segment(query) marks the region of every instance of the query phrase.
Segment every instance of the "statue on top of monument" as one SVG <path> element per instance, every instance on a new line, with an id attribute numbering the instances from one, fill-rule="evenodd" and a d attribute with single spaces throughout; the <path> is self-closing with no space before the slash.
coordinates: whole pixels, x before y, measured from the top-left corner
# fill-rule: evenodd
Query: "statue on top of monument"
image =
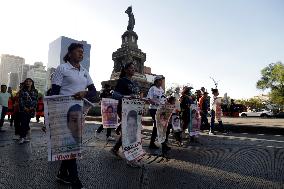
<path id="1" fill-rule="evenodd" d="M 129 19 L 127 29 L 129 31 L 133 31 L 135 23 L 134 13 L 133 15 L 132 10 L 132 6 L 129 6 L 125 12 L 126 13 L 128 14 Z"/>

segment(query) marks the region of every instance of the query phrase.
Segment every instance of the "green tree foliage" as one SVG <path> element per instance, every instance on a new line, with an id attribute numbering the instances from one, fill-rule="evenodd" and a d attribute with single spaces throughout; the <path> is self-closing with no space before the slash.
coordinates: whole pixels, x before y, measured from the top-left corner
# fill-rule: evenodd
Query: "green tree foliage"
<path id="1" fill-rule="evenodd" d="M 265 104 L 258 98 L 249 98 L 251 99 L 246 99 L 236 100 L 236 103 L 239 104 L 245 105 L 247 108 L 254 109 L 260 109 L 265 108 Z"/>
<path id="2" fill-rule="evenodd" d="M 259 81 L 258 80 L 256 85 L 258 89 L 263 89 L 261 90 L 270 89 L 270 91 L 271 91 L 269 95 L 272 102 L 276 104 L 278 104 L 284 106 L 284 65 L 282 62 L 278 62 L 276 63 L 272 63 L 268 65 L 268 66 L 261 70 L 261 74 L 262 76 L 260 80 Z"/>

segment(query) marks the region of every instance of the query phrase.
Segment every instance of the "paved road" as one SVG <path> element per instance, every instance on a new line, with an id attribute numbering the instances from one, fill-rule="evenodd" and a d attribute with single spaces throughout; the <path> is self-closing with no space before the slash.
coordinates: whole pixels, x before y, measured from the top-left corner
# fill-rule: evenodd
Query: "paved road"
<path id="1" fill-rule="evenodd" d="M 280 135 L 272 135 L 239 133 L 224 135 L 209 136 L 203 132 L 200 138 L 200 144 L 193 145 L 193 144 L 180 148 L 175 145 L 173 140 L 170 141 L 173 148 L 169 155 L 168 159 L 159 156 L 160 151 L 149 151 L 147 148 L 150 136 L 150 127 L 145 127 L 143 130 L 144 147 L 147 153 L 143 160 L 144 166 L 140 169 L 131 168 L 126 165 L 124 160 L 119 160 L 108 153 L 113 144 L 106 144 L 104 132 L 95 138 L 94 135 L 95 129 L 99 126 L 92 122 L 88 122 L 85 130 L 84 159 L 79 161 L 79 167 L 80 178 L 87 188 L 100 188 L 117 189 L 115 188 L 145 189 L 174 188 L 178 189 L 223 188 L 253 188 L 257 189 L 262 188 L 284 188 L 284 136 Z M 47 162 L 47 152 L 45 135 L 42 133 L 40 128 L 41 124 L 32 123 L 32 142 L 22 145 L 18 144 L 12 140 L 13 134 L 13 129 L 6 123 L 5 127 L 8 131 L 0 134 L 0 188 L 34 189 L 64 188 L 69 188 L 58 183 L 54 180 L 59 166 L 59 162 Z"/>

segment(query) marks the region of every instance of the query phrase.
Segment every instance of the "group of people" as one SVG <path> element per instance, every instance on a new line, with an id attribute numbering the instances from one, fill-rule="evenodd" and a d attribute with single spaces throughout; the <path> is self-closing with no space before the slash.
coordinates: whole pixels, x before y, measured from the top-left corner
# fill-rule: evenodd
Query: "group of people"
<path id="1" fill-rule="evenodd" d="M 15 130 L 15 134 L 16 138 L 15 139 L 19 140 L 19 144 L 22 144 L 30 140 L 28 136 L 27 136 L 30 130 L 30 126 L 29 126 L 31 118 L 35 117 L 38 101 L 38 91 L 35 89 L 34 82 L 31 78 L 27 78 L 24 82 L 20 84 L 19 88 L 20 88 L 18 92 L 13 96 L 11 89 L 7 90 L 7 85 L 1 85 L 0 102 L 1 110 L 1 117 L 0 128 L 3 133 L 4 130 L 2 129 L 4 121 L 6 114 L 10 115 L 10 123 L 11 127 L 14 123 Z"/>
<path id="2" fill-rule="evenodd" d="M 117 113 L 121 122 L 122 117 L 122 99 L 140 99 L 146 101 L 149 105 L 149 112 L 153 121 L 153 126 L 149 148 L 152 149 L 160 149 L 156 143 L 157 133 L 157 124 L 156 115 L 161 105 L 170 104 L 176 107 L 173 111 L 171 116 L 168 122 L 168 126 L 166 132 L 166 139 L 161 144 L 163 154 L 167 153 L 171 149 L 168 144 L 168 138 L 172 129 L 177 143 L 182 146 L 183 137 L 185 132 L 189 127 L 191 116 L 191 106 L 194 104 L 198 106 L 200 110 L 202 127 L 200 128 L 205 128 L 209 125 L 207 116 L 210 110 L 211 118 L 210 131 L 212 135 L 216 129 L 215 124 L 215 116 L 219 123 L 219 129 L 223 129 L 220 110 L 220 102 L 218 89 L 212 89 L 212 101 L 210 109 L 210 101 L 208 97 L 208 93 L 203 87 L 193 95 L 191 87 L 184 87 L 180 95 L 175 94 L 168 97 L 166 96 L 162 87 L 164 76 L 156 76 L 153 84 L 149 90 L 146 98 L 142 98 L 139 87 L 132 78 L 135 73 L 135 64 L 131 61 L 122 67 L 120 76 L 116 86 L 112 90 L 109 85 L 106 91 L 100 96 L 103 98 L 112 98 L 118 100 Z M 48 95 L 70 95 L 77 99 L 86 99 L 93 102 L 96 93 L 96 89 L 88 72 L 80 63 L 83 59 L 84 48 L 82 44 L 76 43 L 72 43 L 68 48 L 68 52 L 64 58 L 65 64 L 60 64 L 52 76 L 51 81 L 52 85 Z M 13 117 L 15 128 L 15 134 L 20 136 L 19 144 L 28 142 L 27 134 L 30 129 L 29 125 L 31 118 L 35 116 L 37 107 L 38 97 L 38 93 L 34 86 L 33 80 L 28 78 L 21 84 L 20 89 L 13 98 L 14 104 L 13 111 L 14 109 Z M 84 188 L 79 178 L 76 159 L 70 159 L 68 160 L 63 160 L 60 167 L 56 179 L 60 181 L 78 188 Z M 6 92 L 7 86 L 1 85 L 0 102 L 2 109 L 0 128 L 3 126 L 4 118 L 8 109 L 8 100 L 12 95 Z M 112 155 L 119 157 L 119 150 L 122 145 L 122 129 L 120 124 L 114 131 L 120 136 L 111 150 Z M 133 167 L 139 167 L 139 161 L 127 161 L 127 164 Z M 111 136 L 111 130 L 107 128 L 107 139 L 114 140 Z M 176 123 L 180 124 L 180 128 L 175 131 Z M 103 125 L 97 131 L 98 133 L 102 131 Z M 194 135 L 190 139 L 194 142 Z"/>

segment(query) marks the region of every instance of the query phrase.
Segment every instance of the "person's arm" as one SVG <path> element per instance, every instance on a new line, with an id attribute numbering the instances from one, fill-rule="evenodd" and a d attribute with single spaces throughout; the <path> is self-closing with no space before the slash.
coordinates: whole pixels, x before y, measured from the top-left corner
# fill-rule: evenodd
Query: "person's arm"
<path id="1" fill-rule="evenodd" d="M 95 99 L 97 92 L 95 87 L 94 84 L 92 84 L 87 87 L 88 89 L 87 94 L 86 92 L 85 98 L 89 100 L 90 102 L 94 102 L 95 100 Z"/>
<path id="2" fill-rule="evenodd" d="M 32 99 L 31 106 L 32 104 L 32 109 L 36 109 L 38 100 L 38 92 L 39 91 L 35 90 L 31 98 Z"/>
<path id="3" fill-rule="evenodd" d="M 51 96 L 54 95 L 59 95 L 60 93 L 61 86 L 63 81 L 63 73 L 64 71 L 62 67 L 60 66 L 58 66 L 54 73 L 51 81 L 52 85 L 50 94 Z"/>

